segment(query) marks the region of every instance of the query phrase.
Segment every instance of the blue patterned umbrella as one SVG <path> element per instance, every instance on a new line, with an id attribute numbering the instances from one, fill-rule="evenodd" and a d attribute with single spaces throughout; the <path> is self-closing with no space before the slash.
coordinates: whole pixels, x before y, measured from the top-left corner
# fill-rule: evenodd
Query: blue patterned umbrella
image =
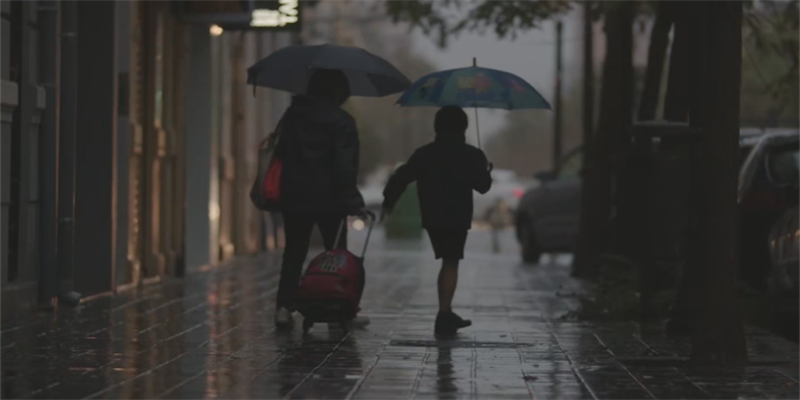
<path id="1" fill-rule="evenodd" d="M 398 99 L 397 104 L 403 107 L 424 106 L 434 106 L 441 107 L 451 105 L 476 108 L 476 122 L 477 120 L 477 108 L 488 108 L 512 110 L 523 109 L 551 109 L 550 105 L 536 89 L 522 78 L 507 72 L 491 69 L 477 67 L 474 58 L 472 67 L 442 71 L 429 74 L 419 79 Z M 478 132 L 478 142 L 480 147 L 480 138 Z"/>

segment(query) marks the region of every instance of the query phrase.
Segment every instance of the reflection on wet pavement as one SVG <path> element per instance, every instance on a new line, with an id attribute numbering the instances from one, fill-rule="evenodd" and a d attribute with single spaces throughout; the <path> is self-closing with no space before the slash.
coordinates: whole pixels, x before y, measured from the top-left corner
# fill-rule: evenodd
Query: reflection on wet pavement
<path id="1" fill-rule="evenodd" d="M 372 324 L 348 333 L 318 323 L 305 338 L 298 326 L 290 332 L 275 332 L 272 323 L 279 259 L 275 254 L 236 260 L 230 264 L 191 274 L 185 278 L 90 302 L 78 309 L 31 316 L 1 328 L 2 382 L 0 389 L 1 398 L 163 398 L 418 399 L 721 398 L 798 398 L 798 346 L 759 330 L 747 330 L 751 365 L 737 369 L 692 368 L 683 362 L 689 352 L 689 340 L 666 338 L 659 329 L 627 324 L 594 324 L 559 321 L 559 317 L 577 306 L 577 298 L 554 295 L 582 290 L 563 264 L 519 265 L 512 239 L 505 237 L 503 254 L 490 254 L 489 241 L 476 232 L 471 238 L 456 298 L 456 311 L 475 323 L 451 340 L 436 340 L 431 333 L 436 310 L 436 266 L 427 247 L 411 244 L 394 244 L 389 248 L 379 233 L 367 258 L 368 282 L 362 306 Z M 354 233 L 351 246 L 358 249 L 360 238 Z"/>

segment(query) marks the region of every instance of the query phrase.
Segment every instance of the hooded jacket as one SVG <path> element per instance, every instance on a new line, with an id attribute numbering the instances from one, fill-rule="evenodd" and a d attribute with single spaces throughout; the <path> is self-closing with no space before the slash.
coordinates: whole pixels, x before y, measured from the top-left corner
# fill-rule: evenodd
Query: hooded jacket
<path id="1" fill-rule="evenodd" d="M 283 161 L 281 184 L 281 207 L 283 211 L 294 212 L 318 212 L 344 214 L 349 213 L 364 206 L 364 201 L 357 187 L 357 179 L 359 167 L 359 140 L 355 120 L 334 101 L 323 96 L 309 95 L 298 95 L 293 97 L 291 105 L 282 118 L 280 124 L 280 140 L 275 154 Z"/>
<path id="2" fill-rule="evenodd" d="M 425 229 L 470 229 L 473 215 L 473 190 L 483 194 L 489 191 L 492 182 L 487 159 L 482 151 L 467 144 L 463 133 L 454 133 L 441 132 L 436 135 L 435 141 L 416 150 L 407 163 L 398 168 L 389 181 L 384 191 L 384 207 L 392 209 L 409 184 L 416 181 L 418 185 L 418 194 L 422 217 L 422 224 Z"/>

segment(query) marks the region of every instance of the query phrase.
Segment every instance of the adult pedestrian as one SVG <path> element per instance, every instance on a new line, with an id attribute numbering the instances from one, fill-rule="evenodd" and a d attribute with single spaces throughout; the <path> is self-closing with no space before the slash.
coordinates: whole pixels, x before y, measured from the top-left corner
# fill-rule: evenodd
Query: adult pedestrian
<path id="1" fill-rule="evenodd" d="M 283 162 L 280 205 L 283 216 L 285 243 L 280 281 L 276 304 L 275 324 L 279 327 L 293 326 L 293 314 L 292 296 L 301 276 L 304 262 L 306 258 L 314 225 L 319 226 L 326 249 L 346 248 L 347 223 L 341 224 L 349 215 L 368 216 L 368 212 L 357 186 L 357 178 L 359 167 L 359 140 L 355 120 L 341 107 L 350 95 L 349 82 L 344 73 L 338 70 L 318 69 L 310 78 L 306 94 L 293 96 L 291 105 L 284 114 L 279 124 L 280 139 L 275 154 Z M 344 229 L 339 243 L 334 243 L 340 226 Z"/>

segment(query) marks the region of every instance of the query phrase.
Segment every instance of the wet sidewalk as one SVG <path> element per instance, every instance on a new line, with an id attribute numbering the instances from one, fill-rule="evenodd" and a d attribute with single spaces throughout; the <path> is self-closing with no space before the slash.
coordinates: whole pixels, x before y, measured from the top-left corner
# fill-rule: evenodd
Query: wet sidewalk
<path id="1" fill-rule="evenodd" d="M 751 366 L 727 370 L 685 367 L 680 361 L 689 355 L 689 340 L 667 338 L 657 330 L 643 330 L 632 324 L 588 324 L 560 321 L 560 317 L 577 307 L 577 297 L 563 295 L 581 291 L 580 284 L 569 277 L 569 268 L 556 260 L 537 266 L 520 266 L 510 232 L 504 233 L 502 254 L 491 254 L 487 233 L 472 234 L 455 301 L 456 311 L 475 323 L 452 341 L 435 341 L 432 332 L 436 308 L 436 277 L 438 268 L 426 243 L 386 243 L 378 231 L 367 259 L 367 286 L 361 308 L 372 324 L 348 333 L 317 324 L 306 338 L 299 328 L 289 333 L 276 333 L 272 325 L 273 301 L 277 287 L 279 258 L 275 254 L 239 260 L 226 265 L 192 273 L 184 279 L 92 301 L 77 310 L 60 310 L 54 315 L 34 315 L 14 325 L 2 326 L 2 398 L 107 398 L 412 399 L 500 399 L 743 398 L 798 398 L 798 345 L 762 331 L 747 329 Z M 363 232 L 352 234 L 351 249 L 358 251 Z"/>

